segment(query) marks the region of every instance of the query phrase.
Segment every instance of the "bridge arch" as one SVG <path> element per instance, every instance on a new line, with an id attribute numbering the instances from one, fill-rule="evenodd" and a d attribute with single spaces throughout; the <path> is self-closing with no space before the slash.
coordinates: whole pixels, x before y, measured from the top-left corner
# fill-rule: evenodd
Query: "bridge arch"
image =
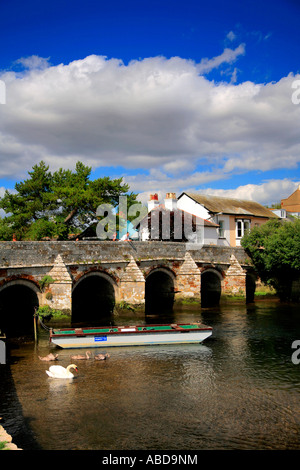
<path id="1" fill-rule="evenodd" d="M 213 268 L 208 268 L 201 272 L 201 307 L 207 308 L 208 307 L 213 307 L 219 304 L 221 295 L 223 277 L 221 273 L 217 269 Z"/>
<path id="2" fill-rule="evenodd" d="M 0 329 L 7 333 L 8 337 L 18 336 L 22 334 L 33 334 L 33 317 L 35 310 L 39 305 L 39 300 L 40 290 L 36 282 L 26 279 L 18 278 L 16 279 L 8 280 L 0 285 Z"/>
<path id="3" fill-rule="evenodd" d="M 73 286 L 72 297 L 72 323 L 106 324 L 112 323 L 113 312 L 116 300 L 118 297 L 118 288 L 115 280 L 107 273 L 100 271 L 91 271 L 81 276 Z"/>
<path id="4" fill-rule="evenodd" d="M 249 270 L 246 274 L 246 302 L 249 303 L 253 302 L 256 288 L 256 283 L 257 277 L 255 273 L 250 271 Z"/>
<path id="5" fill-rule="evenodd" d="M 176 277 L 173 271 L 164 267 L 158 267 L 151 270 L 146 277 L 145 282 L 145 309 L 146 315 L 149 314 L 162 315 L 172 312 L 175 295 L 176 285 Z"/>

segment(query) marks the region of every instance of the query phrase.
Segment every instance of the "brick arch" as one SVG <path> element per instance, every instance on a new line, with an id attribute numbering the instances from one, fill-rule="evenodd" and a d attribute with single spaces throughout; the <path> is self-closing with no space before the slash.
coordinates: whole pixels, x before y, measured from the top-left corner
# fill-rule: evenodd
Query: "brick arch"
<path id="1" fill-rule="evenodd" d="M 31 276 L 11 276 L 0 282 L 0 329 L 6 332 L 8 336 L 13 336 L 23 334 L 33 334 L 33 317 L 35 310 L 39 306 L 41 298 L 40 296 L 41 290 L 37 281 Z"/>
<path id="2" fill-rule="evenodd" d="M 156 266 L 150 269 L 145 277 L 145 306 L 146 314 L 163 314 L 169 312 L 173 309 L 173 303 L 175 299 L 175 293 L 177 289 L 176 276 L 172 270 L 164 266 Z"/>
<path id="3" fill-rule="evenodd" d="M 119 294 L 119 286 L 118 288 L 119 279 L 115 276 L 112 274 L 98 268 L 92 268 L 88 270 L 81 273 L 75 278 L 75 282 L 73 283 L 72 292 L 74 292 L 74 291 L 80 282 L 89 277 L 93 276 L 97 276 L 101 277 L 105 279 L 112 284 L 113 287 L 115 292 L 116 298 Z"/>
<path id="4" fill-rule="evenodd" d="M 225 279 L 226 275 L 224 271 L 219 268 L 218 268 L 214 266 L 205 266 L 205 267 L 201 269 L 201 275 L 206 272 L 210 272 L 214 273 L 220 277 L 221 282 Z"/>
<path id="5" fill-rule="evenodd" d="M 115 304 L 118 299 L 119 293 L 119 287 L 113 277 L 104 271 L 97 269 L 92 269 L 85 272 L 79 277 L 77 278 L 77 282 L 73 285 L 72 294 L 72 322 L 78 322 L 86 321 L 90 324 L 108 324 L 111 322 Z"/>
<path id="6" fill-rule="evenodd" d="M 256 288 L 256 282 L 258 278 L 257 274 L 253 271 L 249 270 L 247 270 L 246 275 L 246 280 L 245 278 L 246 284 L 246 302 L 249 303 L 253 302 L 254 300 L 254 296 Z"/>
<path id="7" fill-rule="evenodd" d="M 176 281 L 176 273 L 170 268 L 166 266 L 162 265 L 157 265 L 159 266 L 153 266 L 148 269 L 144 274 L 145 274 L 145 279 L 146 281 L 148 277 L 155 272 L 164 272 L 170 276 L 173 279 L 174 285 Z"/>
<path id="8" fill-rule="evenodd" d="M 26 286 L 30 288 L 37 294 L 41 293 L 41 289 L 39 283 L 33 276 L 29 275 L 14 275 L 8 277 L 0 282 L 0 292 L 4 290 L 6 288 L 15 285 L 22 285 Z"/>
<path id="9" fill-rule="evenodd" d="M 201 271 L 201 307 L 211 307 L 215 306 L 219 304 L 222 291 L 224 278 L 221 271 L 213 267 L 209 266 Z"/>

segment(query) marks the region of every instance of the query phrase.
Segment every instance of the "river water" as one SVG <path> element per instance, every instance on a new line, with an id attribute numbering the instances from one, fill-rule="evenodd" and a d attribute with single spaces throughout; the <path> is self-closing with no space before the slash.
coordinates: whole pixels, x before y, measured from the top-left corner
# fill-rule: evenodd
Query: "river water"
<path id="1" fill-rule="evenodd" d="M 44 356 L 54 349 L 49 346 L 47 332 L 41 331 L 38 346 L 31 341 L 11 346 L 7 365 L 0 365 L 0 414 L 3 426 L 13 437 L 13 441 L 24 449 L 65 450 L 152 450 L 291 449 L 300 449 L 300 365 L 292 363 L 293 342 L 300 339 L 300 306 L 283 305 L 275 301 L 264 300 L 248 306 L 241 303 L 227 304 L 215 309 L 200 310 L 188 308 L 175 312 L 172 321 L 182 322 L 199 321 L 213 327 L 213 335 L 200 345 L 154 346 L 110 349 L 110 358 L 105 361 L 77 361 L 78 370 L 74 379 L 64 381 L 49 378 L 44 371 L 52 364 L 40 361 L 38 355 Z M 83 352 L 78 350 L 59 350 L 59 364 L 66 366 L 72 362 L 69 355 Z M 136 319 L 127 317 L 127 324 L 134 324 Z M 116 318 L 115 324 L 124 324 L 124 319 Z M 150 321 L 159 323 L 154 315 Z"/>

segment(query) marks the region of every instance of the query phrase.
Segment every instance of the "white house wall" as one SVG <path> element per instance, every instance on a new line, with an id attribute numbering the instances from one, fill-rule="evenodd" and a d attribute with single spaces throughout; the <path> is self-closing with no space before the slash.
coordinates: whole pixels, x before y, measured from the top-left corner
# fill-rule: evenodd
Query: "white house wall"
<path id="1" fill-rule="evenodd" d="M 202 205 L 196 202 L 185 194 L 178 199 L 177 206 L 180 209 L 199 217 L 210 221 L 218 224 L 218 216 L 212 218 L 208 210 Z M 205 227 L 204 236 L 204 243 L 209 244 L 225 246 L 230 246 L 229 218 L 229 216 L 223 216 L 219 219 L 224 221 L 224 238 L 219 238 L 218 229 L 211 227 Z"/>
<path id="2" fill-rule="evenodd" d="M 215 228 L 209 227 L 205 227 L 204 232 L 204 244 L 211 245 L 218 245 L 218 236 L 217 229 Z"/>
<path id="3" fill-rule="evenodd" d="M 209 219 L 210 215 L 207 209 L 203 206 L 184 194 L 183 196 L 178 199 L 177 203 L 177 207 L 182 210 L 204 219 Z"/>

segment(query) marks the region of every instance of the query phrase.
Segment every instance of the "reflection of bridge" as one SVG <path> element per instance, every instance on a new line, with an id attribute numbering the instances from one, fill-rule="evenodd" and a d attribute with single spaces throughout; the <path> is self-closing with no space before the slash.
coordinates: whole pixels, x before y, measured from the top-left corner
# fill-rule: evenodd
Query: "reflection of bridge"
<path id="1" fill-rule="evenodd" d="M 187 298 L 199 299 L 201 306 L 210 306 L 219 302 L 221 293 L 245 294 L 253 291 L 254 279 L 250 264 L 242 248 L 205 246 L 200 249 L 187 251 L 185 243 L 163 242 L 138 242 L 81 241 L 77 242 L 0 242 L 0 328 L 16 321 L 20 323 L 31 317 L 35 305 L 48 305 L 55 309 L 64 310 L 74 322 L 94 320 L 100 323 L 112 310 L 115 303 L 124 301 L 130 304 L 140 304 L 145 305 L 146 310 L 156 312 L 172 307 L 174 299 Z M 39 282 L 47 276 L 51 276 L 53 282 L 42 289 Z"/>

